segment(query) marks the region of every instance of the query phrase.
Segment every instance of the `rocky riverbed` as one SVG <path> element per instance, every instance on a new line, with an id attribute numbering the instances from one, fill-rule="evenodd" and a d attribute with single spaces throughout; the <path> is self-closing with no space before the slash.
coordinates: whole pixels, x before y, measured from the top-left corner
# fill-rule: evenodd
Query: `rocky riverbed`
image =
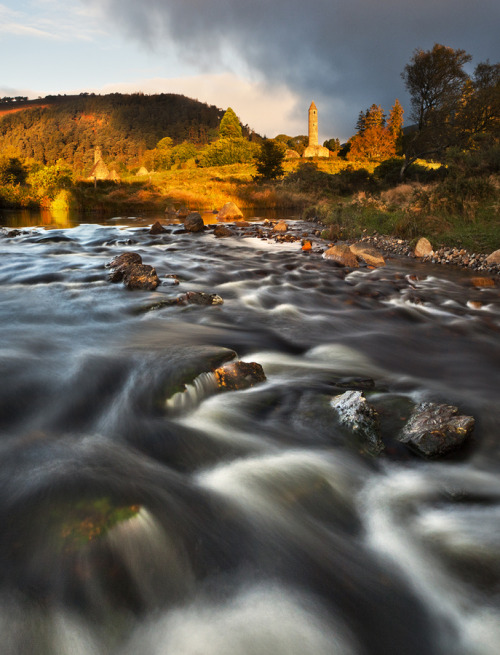
<path id="1" fill-rule="evenodd" d="M 415 245 L 407 240 L 391 236 L 375 234 L 364 236 L 357 240 L 345 241 L 350 245 L 359 242 L 374 247 L 387 257 L 393 255 L 413 258 L 436 264 L 456 266 L 496 277 L 500 275 L 500 259 L 500 252 L 498 258 L 492 258 L 491 253 L 471 253 L 463 249 L 443 246 L 422 257 L 416 257 L 415 252 Z M 230 225 L 211 225 L 206 228 L 214 230 L 215 235 L 220 237 L 239 236 L 251 236 L 278 242 L 300 242 L 304 251 L 313 254 L 323 254 L 332 244 L 321 236 L 322 232 L 317 223 L 304 221 L 265 221 L 257 223 L 249 223 L 245 221 L 236 221 Z"/>

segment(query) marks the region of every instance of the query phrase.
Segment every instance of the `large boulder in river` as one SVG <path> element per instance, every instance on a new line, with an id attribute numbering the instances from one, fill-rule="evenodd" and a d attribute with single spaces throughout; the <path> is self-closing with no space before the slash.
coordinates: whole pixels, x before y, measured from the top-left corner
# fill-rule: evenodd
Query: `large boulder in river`
<path id="1" fill-rule="evenodd" d="M 243 214 L 236 204 L 232 202 L 227 202 L 220 210 L 217 215 L 217 219 L 223 221 L 231 221 L 243 218 Z"/>
<path id="2" fill-rule="evenodd" d="M 125 269 L 123 277 L 124 285 L 131 290 L 154 290 L 159 286 L 160 282 L 155 269 L 151 265 L 137 264 L 133 264 Z"/>
<path id="3" fill-rule="evenodd" d="M 406 444 L 423 456 L 429 458 L 443 455 L 458 448 L 472 432 L 475 422 L 473 417 L 459 414 L 458 408 L 450 405 L 426 402 L 417 406 L 397 439 Z"/>
<path id="4" fill-rule="evenodd" d="M 342 394 L 336 396 L 331 399 L 330 404 L 337 414 L 339 422 L 345 427 L 352 430 L 360 446 L 372 454 L 378 454 L 384 449 L 379 434 L 379 422 L 377 412 L 366 400 L 361 391 L 349 390 Z"/>
<path id="5" fill-rule="evenodd" d="M 354 268 L 359 267 L 358 259 L 347 244 L 338 243 L 326 250 L 323 254 L 323 258 L 333 261 L 339 265 Z"/>
<path id="6" fill-rule="evenodd" d="M 198 212 L 192 212 L 184 219 L 184 225 L 185 229 L 189 232 L 199 232 L 204 230 L 204 224 L 203 219 Z"/>
<path id="7" fill-rule="evenodd" d="M 418 241 L 415 247 L 414 253 L 416 257 L 425 257 L 430 255 L 434 252 L 431 244 L 427 238 L 423 237 L 418 240 Z"/>
<path id="8" fill-rule="evenodd" d="M 384 258 L 376 249 L 371 246 L 361 243 L 351 244 L 350 248 L 351 252 L 357 256 L 365 261 L 367 265 L 375 267 L 380 267 L 385 266 L 385 262 Z"/>
<path id="9" fill-rule="evenodd" d="M 253 362 L 248 363 L 241 361 L 236 361 L 225 364 L 214 371 L 218 387 L 222 390 L 231 390 L 246 389 L 251 387 L 258 383 L 266 381 L 266 377 L 263 369 L 260 364 Z"/>

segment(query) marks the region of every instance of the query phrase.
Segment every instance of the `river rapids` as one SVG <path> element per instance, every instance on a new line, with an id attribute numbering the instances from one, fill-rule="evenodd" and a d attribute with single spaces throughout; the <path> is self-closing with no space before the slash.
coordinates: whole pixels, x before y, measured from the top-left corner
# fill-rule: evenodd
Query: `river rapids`
<path id="1" fill-rule="evenodd" d="M 255 238 L 216 239 L 212 233 L 188 234 L 175 224 L 156 237 L 140 226 L 83 225 L 70 229 L 26 229 L 18 236 L 0 238 L 0 371 L 0 638 L 2 655 L 498 655 L 500 640 L 500 305 L 498 287 L 474 288 L 470 272 L 391 257 L 384 268 L 347 272 L 294 243 L 274 244 Z M 438 460 L 423 460 L 396 439 L 412 406 L 421 401 L 446 402 L 476 419 L 474 435 L 459 452 Z M 361 387 L 379 414 L 384 451 L 376 457 L 365 451 L 336 419 L 329 400 L 342 389 Z M 131 291 L 109 281 L 105 264 L 122 252 L 138 252 L 163 280 L 156 291 Z M 212 370 L 231 358 L 262 364 L 267 381 L 244 390 L 216 391 Z M 215 306 L 162 303 L 190 290 L 219 295 L 225 303 Z"/>

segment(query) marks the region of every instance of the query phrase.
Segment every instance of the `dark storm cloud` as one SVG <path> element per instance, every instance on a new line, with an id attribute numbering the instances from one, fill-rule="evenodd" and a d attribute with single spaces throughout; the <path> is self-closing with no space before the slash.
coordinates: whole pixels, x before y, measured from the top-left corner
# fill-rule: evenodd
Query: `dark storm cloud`
<path id="1" fill-rule="evenodd" d="M 496 0 L 419 0 L 90 0 L 83 0 L 90 4 L 98 4 L 121 29 L 145 45 L 155 48 L 164 43 L 173 47 L 190 61 L 207 70 L 231 68 L 236 55 L 252 69 L 260 72 L 269 83 L 283 82 L 304 100 L 296 110 L 304 112 L 313 98 L 319 107 L 322 132 L 344 137 L 352 134 L 358 113 L 373 103 L 381 104 L 388 112 L 397 96 L 407 111 L 409 107 L 400 74 L 416 47 L 427 49 L 437 42 L 451 47 L 464 49 L 473 56 L 475 64 L 486 59 L 498 61 L 500 53 L 498 26 L 500 22 L 500 3 Z"/>

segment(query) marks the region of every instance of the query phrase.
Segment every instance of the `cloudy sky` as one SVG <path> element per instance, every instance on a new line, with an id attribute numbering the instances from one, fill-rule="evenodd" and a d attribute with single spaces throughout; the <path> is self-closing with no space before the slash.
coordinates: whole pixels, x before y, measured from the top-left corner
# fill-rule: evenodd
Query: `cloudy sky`
<path id="1" fill-rule="evenodd" d="M 269 138 L 281 133 L 292 135 L 307 133 L 307 109 L 312 99 L 318 107 L 320 140 L 336 136 L 343 140 L 354 134 L 358 113 L 376 102 L 389 111 L 396 96 L 409 112 L 409 105 L 400 74 L 416 48 L 429 49 L 437 42 L 455 48 L 462 48 L 473 56 L 472 66 L 487 59 L 494 63 L 500 60 L 500 2 L 496 0 L 375 0 L 5 0 L 0 2 L 0 95 L 27 95 L 31 97 L 86 91 L 104 93 L 113 91 L 154 93 L 165 92 L 181 93 L 225 109 L 231 105 L 243 122 Z"/>

